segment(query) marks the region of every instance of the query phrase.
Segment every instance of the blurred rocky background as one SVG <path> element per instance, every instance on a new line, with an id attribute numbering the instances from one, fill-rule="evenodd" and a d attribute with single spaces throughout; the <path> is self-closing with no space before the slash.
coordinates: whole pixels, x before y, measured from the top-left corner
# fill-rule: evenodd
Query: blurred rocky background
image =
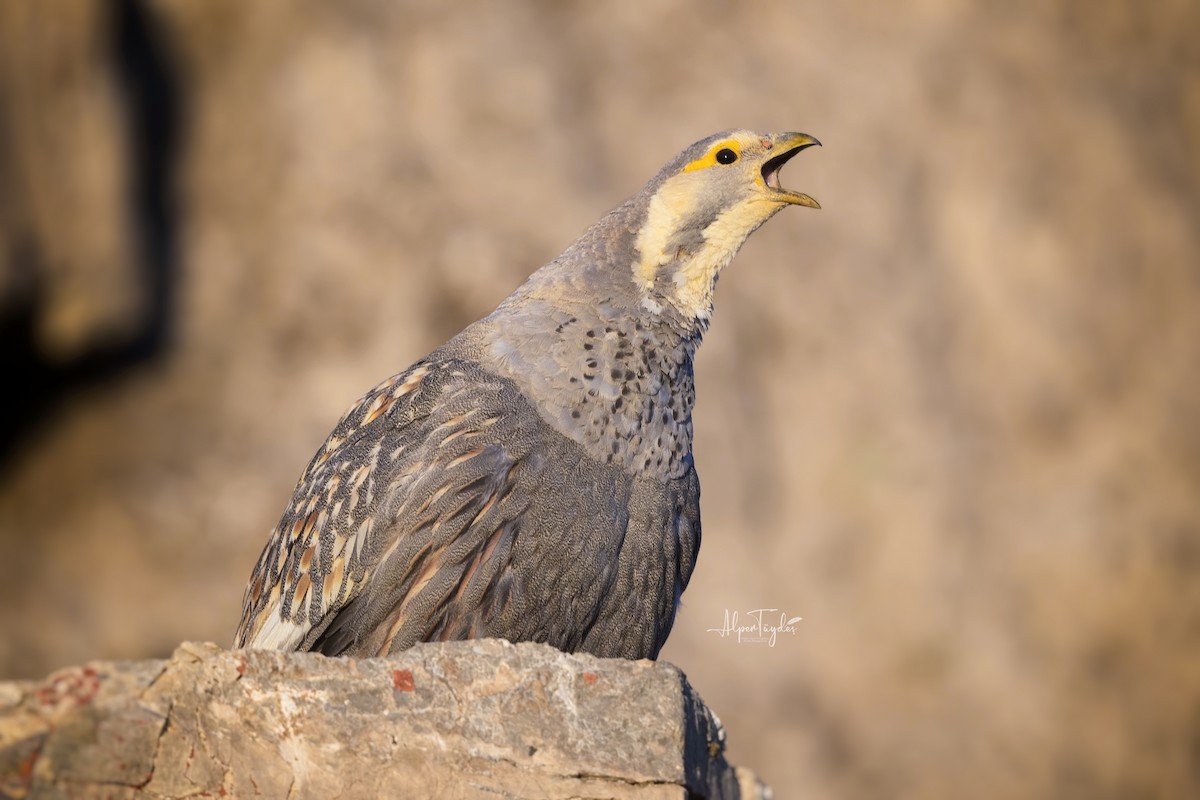
<path id="1" fill-rule="evenodd" d="M 720 282 L 714 322 L 698 363 L 697 462 L 704 488 L 704 548 L 667 652 L 729 728 L 731 761 L 755 770 L 784 797 L 1191 798 L 1200 793 L 1200 57 L 1197 3 L 906 0 L 891 4 L 683 2 L 539 3 L 231 0 L 7 0 L 0 16 L 0 678 L 29 677 L 91 658 L 166 657 L 181 639 L 231 640 L 248 571 L 306 462 L 350 401 L 483 313 L 687 144 L 718 129 L 805 130 L 826 143 L 789 164 L 783 183 L 819 198 L 823 211 L 787 210 L 756 235 Z M 804 619 L 770 646 L 717 635 L 726 614 L 764 608 Z"/>

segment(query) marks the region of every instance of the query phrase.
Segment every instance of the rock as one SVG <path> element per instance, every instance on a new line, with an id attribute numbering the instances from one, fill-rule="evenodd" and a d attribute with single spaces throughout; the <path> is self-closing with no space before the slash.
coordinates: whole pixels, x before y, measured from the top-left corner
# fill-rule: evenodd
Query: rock
<path id="1" fill-rule="evenodd" d="M 423 645 L 391 658 L 360 660 L 268 651 L 226 651 L 212 644 L 185 643 L 166 661 L 96 662 L 59 671 L 40 682 L 0 683 L 0 793 L 5 797 L 139 798 L 218 797 L 374 797 L 437 796 L 676 798 L 770 797 L 770 792 L 751 772 L 730 766 L 724 758 L 724 730 L 678 669 L 666 663 L 636 662 L 562 653 L 545 645 L 481 640 Z"/>

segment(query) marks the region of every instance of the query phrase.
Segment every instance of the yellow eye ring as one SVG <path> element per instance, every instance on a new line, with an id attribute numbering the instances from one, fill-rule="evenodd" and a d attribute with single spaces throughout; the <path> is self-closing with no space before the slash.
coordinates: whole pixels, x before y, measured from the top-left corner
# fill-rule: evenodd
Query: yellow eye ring
<path id="1" fill-rule="evenodd" d="M 718 165 L 727 165 L 736 162 L 740 155 L 738 143 L 730 139 L 713 146 L 704 156 L 690 163 L 684 167 L 683 172 L 689 172 L 703 169 Z"/>

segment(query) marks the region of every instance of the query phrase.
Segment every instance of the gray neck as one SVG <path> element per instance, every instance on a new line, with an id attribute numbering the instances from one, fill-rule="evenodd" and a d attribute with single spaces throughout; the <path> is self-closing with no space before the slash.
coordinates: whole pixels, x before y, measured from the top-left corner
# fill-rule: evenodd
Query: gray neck
<path id="1" fill-rule="evenodd" d="M 683 319 L 671 309 L 649 310 L 634 282 L 631 268 L 604 251 L 630 253 L 634 250 L 609 232 L 630 230 L 629 217 L 636 217 L 636 198 L 601 221 L 557 259 L 539 270 L 494 312 L 463 333 L 474 355 L 488 370 L 514 380 L 525 390 L 546 422 L 557 431 L 581 444 L 595 460 L 619 465 L 633 474 L 647 474 L 666 479 L 682 476 L 691 464 L 694 354 L 701 341 L 703 322 Z M 630 270 L 628 282 L 589 274 L 595 270 Z M 608 296 L 596 296 L 594 286 L 611 287 Z"/>

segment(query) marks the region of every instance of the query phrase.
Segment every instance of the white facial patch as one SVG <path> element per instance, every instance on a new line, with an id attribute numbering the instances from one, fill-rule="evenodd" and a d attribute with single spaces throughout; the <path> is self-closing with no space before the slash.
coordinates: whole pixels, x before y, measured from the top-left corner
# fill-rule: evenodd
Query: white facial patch
<path id="1" fill-rule="evenodd" d="M 711 312 L 715 282 L 720 272 L 730 263 L 750 234 L 783 208 L 784 204 L 756 197 L 738 203 L 723 211 L 703 232 L 704 244 L 692 257 L 678 266 L 673 276 L 674 296 L 670 300 L 685 315 L 698 319 L 707 319 Z"/>
<path id="2" fill-rule="evenodd" d="M 687 174 L 671 177 L 651 198 L 648 205 L 645 223 L 639 232 L 635 244 L 639 257 L 632 263 L 633 279 L 643 291 L 652 290 L 660 267 L 670 262 L 676 254 L 668 251 L 668 244 L 677 233 L 680 221 L 689 218 L 694 210 L 697 198 L 694 189 L 693 178 Z"/>
<path id="3" fill-rule="evenodd" d="M 696 201 L 695 186 L 690 174 L 672 177 L 650 200 L 645 223 L 639 232 L 636 241 L 639 257 L 632 266 L 634 280 L 643 291 L 650 292 L 662 267 L 674 263 L 672 282 L 664 299 L 688 318 L 706 319 L 710 316 L 715 281 L 722 269 L 729 264 L 749 235 L 785 206 L 762 196 L 752 197 L 737 203 L 721 212 L 703 231 L 703 244 L 693 252 L 682 254 L 669 245 L 679 234 L 678 226 L 694 212 Z M 657 299 L 647 298 L 642 306 L 658 314 L 662 307 Z"/>

